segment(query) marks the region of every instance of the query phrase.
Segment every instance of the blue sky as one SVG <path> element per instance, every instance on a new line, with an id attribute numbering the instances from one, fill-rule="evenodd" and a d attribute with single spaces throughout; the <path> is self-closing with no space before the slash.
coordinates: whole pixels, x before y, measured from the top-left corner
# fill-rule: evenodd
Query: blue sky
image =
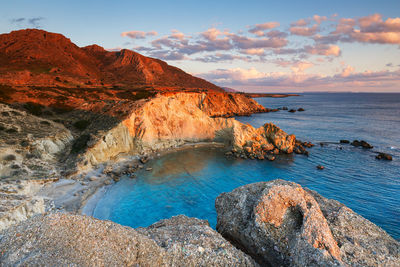
<path id="1" fill-rule="evenodd" d="M 16 0 L 3 2 L 0 12 L 0 34 L 19 29 L 35 27 L 64 34 L 80 47 L 95 43 L 111 50 L 125 48 L 135 50 L 145 55 L 161 58 L 171 64 L 221 85 L 249 91 L 282 91 L 335 90 L 372 91 L 400 91 L 400 1 L 240 1 L 74 1 L 48 1 Z"/>

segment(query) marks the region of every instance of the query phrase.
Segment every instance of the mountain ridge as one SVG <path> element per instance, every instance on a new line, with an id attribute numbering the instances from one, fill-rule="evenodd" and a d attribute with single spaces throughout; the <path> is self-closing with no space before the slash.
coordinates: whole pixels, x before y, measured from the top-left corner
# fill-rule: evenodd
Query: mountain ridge
<path id="1" fill-rule="evenodd" d="M 72 87 L 114 86 L 131 87 L 150 86 L 157 90 L 186 90 L 190 89 L 223 91 L 221 88 L 203 79 L 191 75 L 176 67 L 172 66 L 161 60 L 144 56 L 134 51 L 126 49 L 111 52 L 96 44 L 83 47 L 79 47 L 64 35 L 37 29 L 24 29 L 0 35 L 0 83 L 11 85 L 49 86 Z"/>

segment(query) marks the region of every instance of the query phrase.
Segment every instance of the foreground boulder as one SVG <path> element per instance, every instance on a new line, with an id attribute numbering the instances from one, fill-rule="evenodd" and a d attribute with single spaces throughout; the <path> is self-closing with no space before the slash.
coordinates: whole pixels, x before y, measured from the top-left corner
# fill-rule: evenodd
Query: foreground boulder
<path id="1" fill-rule="evenodd" d="M 337 201 L 327 199 L 312 191 L 303 188 L 297 184 L 281 180 L 275 180 L 270 182 L 264 182 L 247 185 L 236 189 L 229 193 L 223 193 L 216 199 L 217 221 L 217 230 L 225 237 L 250 255 L 259 263 L 263 265 L 278 266 L 341 266 L 347 265 L 358 266 L 396 266 L 400 261 L 400 245 L 383 230 Z"/>
<path id="2" fill-rule="evenodd" d="M 155 241 L 160 247 L 164 248 L 171 257 L 172 261 L 171 264 L 177 266 L 253 266 L 257 265 L 252 258 L 234 247 L 218 233 L 209 226 L 208 221 L 179 215 L 166 220 L 162 220 L 146 228 L 139 228 L 135 230 Z"/>
<path id="3" fill-rule="evenodd" d="M 142 228 L 137 231 L 129 227 L 125 227 L 109 221 L 103 221 L 84 216 L 58 213 L 54 214 L 36 216 L 18 225 L 12 227 L 0 233 L 0 266 L 128 266 L 199 266 L 220 265 L 251 266 L 256 265 L 251 258 L 235 248 L 219 234 L 210 228 L 205 221 L 181 216 L 159 222 L 147 228 Z"/>

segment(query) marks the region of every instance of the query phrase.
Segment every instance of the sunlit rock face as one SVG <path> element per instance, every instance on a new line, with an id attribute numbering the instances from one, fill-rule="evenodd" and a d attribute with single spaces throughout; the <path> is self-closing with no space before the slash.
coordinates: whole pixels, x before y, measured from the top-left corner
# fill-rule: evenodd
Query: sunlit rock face
<path id="1" fill-rule="evenodd" d="M 245 125 L 232 118 L 221 118 L 222 114 L 231 114 L 233 102 L 235 104 L 235 112 L 254 110 L 260 110 L 260 105 L 253 100 L 249 101 L 246 96 L 237 94 L 232 96 L 226 94 L 192 93 L 172 93 L 170 94 L 161 94 L 147 101 L 142 101 L 141 105 L 134 109 L 130 115 L 118 125 L 109 131 L 87 152 L 87 156 L 92 164 L 108 160 L 122 153 L 149 153 L 179 146 L 186 143 L 207 142 L 219 142 L 240 149 L 249 141 L 256 143 L 260 146 L 264 145 L 272 149 L 276 148 L 285 153 L 292 153 L 295 137 L 287 134 L 272 124 L 267 124 L 263 127 L 256 129 L 250 125 Z M 204 104 L 212 102 L 212 97 L 216 97 L 214 105 Z M 224 96 L 227 101 L 222 101 Z"/>
<path id="2" fill-rule="evenodd" d="M 262 265 L 279 266 L 360 266 L 394 266 L 400 261 L 400 244 L 391 237 L 383 230 L 337 201 L 325 199 L 317 193 L 303 188 L 298 184 L 281 180 L 274 180 L 269 182 L 263 182 L 246 185 L 238 188 L 228 193 L 223 193 L 216 199 L 217 221 L 217 230 L 226 238 L 248 253 Z"/>

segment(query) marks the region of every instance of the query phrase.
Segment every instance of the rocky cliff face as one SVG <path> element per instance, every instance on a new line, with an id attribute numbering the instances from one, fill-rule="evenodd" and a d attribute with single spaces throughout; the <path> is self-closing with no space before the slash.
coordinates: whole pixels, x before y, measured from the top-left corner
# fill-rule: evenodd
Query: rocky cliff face
<path id="1" fill-rule="evenodd" d="M 217 221 L 217 229 L 220 233 L 234 244 L 248 253 L 262 265 L 277 266 L 396 266 L 400 260 L 400 244 L 380 228 L 351 210 L 339 202 L 324 198 L 315 192 L 303 188 L 297 184 L 281 180 L 251 184 L 237 188 L 231 192 L 222 194 L 216 199 Z"/>
<path id="2" fill-rule="evenodd" d="M 218 115 L 226 114 L 231 112 L 231 105 L 236 102 L 236 109 L 239 113 L 242 109 L 246 111 L 262 108 L 256 103 L 242 95 L 216 95 L 215 105 L 210 104 L 215 95 L 206 93 L 176 93 L 172 94 L 161 94 L 147 101 L 141 101 L 128 117 L 115 127 L 106 133 L 103 137 L 99 138 L 97 143 L 87 150 L 86 156 L 93 165 L 111 159 L 122 153 L 129 153 L 134 154 L 149 153 L 179 146 L 186 143 L 207 142 L 219 142 L 240 150 L 249 142 L 253 144 L 266 145 L 269 150 L 276 148 L 285 153 L 292 153 L 295 137 L 287 134 L 272 124 L 267 124 L 263 127 L 256 129 L 249 125 L 245 125 L 232 118 L 209 117 L 209 114 Z M 223 97 L 234 100 L 223 101 Z"/>

